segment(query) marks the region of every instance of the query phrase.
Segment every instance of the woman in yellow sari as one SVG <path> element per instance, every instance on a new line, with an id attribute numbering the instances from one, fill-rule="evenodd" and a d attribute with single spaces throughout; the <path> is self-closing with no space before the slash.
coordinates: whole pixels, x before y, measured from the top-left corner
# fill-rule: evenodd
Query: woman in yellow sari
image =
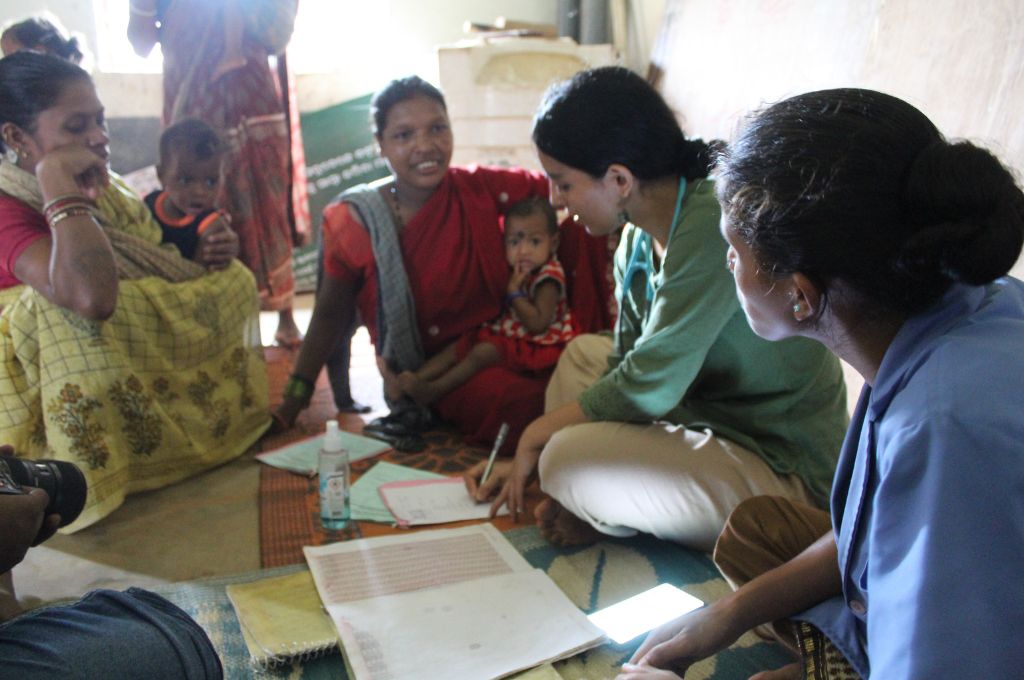
<path id="1" fill-rule="evenodd" d="M 258 339 L 258 299 L 252 275 L 236 260 L 238 237 L 227 227 L 205 234 L 193 262 L 160 245 L 160 231 L 144 205 L 106 166 L 108 140 L 102 107 L 88 74 L 72 64 L 50 56 L 24 52 L 0 59 L 0 139 L 5 153 L 0 168 L 0 432 L 0 442 L 12 444 L 21 456 L 59 458 L 79 465 L 89 484 L 84 513 L 67 531 L 88 527 L 117 508 L 129 493 L 161 487 L 237 457 L 261 435 L 269 423 L 266 372 Z"/>

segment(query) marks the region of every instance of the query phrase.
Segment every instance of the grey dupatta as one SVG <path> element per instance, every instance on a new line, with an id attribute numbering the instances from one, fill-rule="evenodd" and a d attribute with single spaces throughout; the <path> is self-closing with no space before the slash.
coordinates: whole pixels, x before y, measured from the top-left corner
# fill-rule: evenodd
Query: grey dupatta
<path id="1" fill-rule="evenodd" d="M 392 371 L 417 370 L 425 360 L 416 320 L 416 306 L 410 288 L 399 243 L 398 229 L 388 204 L 378 190 L 382 183 L 363 184 L 347 189 L 337 199 L 349 203 L 355 210 L 369 234 L 378 277 L 377 316 L 379 352 Z M 390 404 L 394 410 L 398 405 Z"/>

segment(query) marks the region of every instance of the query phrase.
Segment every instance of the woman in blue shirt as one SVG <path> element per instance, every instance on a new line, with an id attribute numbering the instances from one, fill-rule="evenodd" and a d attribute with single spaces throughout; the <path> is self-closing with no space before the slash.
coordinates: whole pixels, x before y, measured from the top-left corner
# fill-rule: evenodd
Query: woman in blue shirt
<path id="1" fill-rule="evenodd" d="M 780 498 L 752 498 L 734 511 L 716 546 L 715 561 L 737 591 L 652 633 L 623 670 L 623 678 L 668 678 L 730 643 L 751 626 L 772 622 L 785 640 L 784 619 L 796 619 L 798 644 L 823 633 L 862 678 L 1018 678 L 1024 665 L 1024 591 L 1017 582 L 1024 567 L 1024 399 L 1024 283 L 1006 275 L 1019 256 L 1024 240 L 1024 194 L 994 155 L 967 142 L 948 143 L 924 115 L 905 102 L 877 92 L 851 89 L 808 93 L 775 104 L 752 117 L 722 161 L 717 189 L 736 287 L 752 329 L 769 340 L 801 335 L 819 340 L 864 375 L 866 382 L 841 454 L 832 493 L 831 524 L 820 512 Z M 805 677 L 799 663 L 758 677 Z"/>

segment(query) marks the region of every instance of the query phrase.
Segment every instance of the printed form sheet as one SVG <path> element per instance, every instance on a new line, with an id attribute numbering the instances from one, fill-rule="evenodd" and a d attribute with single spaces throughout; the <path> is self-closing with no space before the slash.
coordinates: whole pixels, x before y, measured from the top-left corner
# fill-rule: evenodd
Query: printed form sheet
<path id="1" fill-rule="evenodd" d="M 470 527 L 360 540 L 304 549 L 321 598 L 339 632 L 346 658 L 357 680 L 399 680 L 405 678 L 443 677 L 451 680 L 497 678 L 600 644 L 604 636 L 541 570 L 534 570 L 489 523 Z"/>

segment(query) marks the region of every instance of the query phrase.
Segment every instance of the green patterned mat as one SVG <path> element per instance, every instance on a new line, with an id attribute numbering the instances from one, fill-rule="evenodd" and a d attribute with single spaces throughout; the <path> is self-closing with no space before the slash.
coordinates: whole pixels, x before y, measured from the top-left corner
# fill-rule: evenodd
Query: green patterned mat
<path id="1" fill-rule="evenodd" d="M 729 588 L 705 555 L 648 537 L 605 541 L 585 548 L 557 549 L 546 542 L 533 526 L 508 531 L 505 535 L 533 566 L 542 568 L 583 611 L 590 612 L 664 582 L 680 586 L 705 601 L 712 601 L 727 593 Z M 233 576 L 180 583 L 154 589 L 192 615 L 208 632 L 224 663 L 225 677 L 231 680 L 257 678 L 288 678 L 306 680 L 343 680 L 347 677 L 341 657 L 336 653 L 306 662 L 267 671 L 255 669 L 251 664 L 234 612 L 224 590 L 227 585 L 294 572 L 306 566 L 294 565 Z M 745 680 L 756 671 L 779 667 L 792 660 L 782 648 L 748 633 L 737 644 L 714 657 L 696 665 L 687 674 L 687 679 L 726 680 Z M 608 644 L 554 665 L 564 680 L 600 680 L 614 677 L 621 663 L 628 659 L 640 640 L 632 644 L 620 645 Z"/>

